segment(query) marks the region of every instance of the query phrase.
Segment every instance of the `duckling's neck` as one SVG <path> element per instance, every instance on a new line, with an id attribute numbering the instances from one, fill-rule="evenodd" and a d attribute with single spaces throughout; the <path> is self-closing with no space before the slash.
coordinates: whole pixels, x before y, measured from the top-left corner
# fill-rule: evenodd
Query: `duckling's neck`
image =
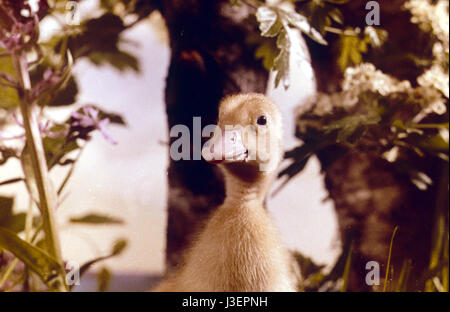
<path id="1" fill-rule="evenodd" d="M 243 173 L 241 168 L 228 167 L 225 171 L 225 180 L 226 196 L 223 207 L 253 207 L 262 205 L 267 193 L 273 178 L 271 173 L 258 171 L 256 172 L 245 172 Z M 236 174 L 234 169 L 239 169 L 239 174 Z"/>

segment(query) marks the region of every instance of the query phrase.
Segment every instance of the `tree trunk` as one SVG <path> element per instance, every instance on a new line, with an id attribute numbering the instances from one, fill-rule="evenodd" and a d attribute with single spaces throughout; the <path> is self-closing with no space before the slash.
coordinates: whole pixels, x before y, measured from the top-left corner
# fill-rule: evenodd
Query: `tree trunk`
<path id="1" fill-rule="evenodd" d="M 381 267 L 381 284 L 378 289 L 383 287 L 390 242 L 395 226 L 400 226 L 393 243 L 391 265 L 394 269 L 394 280 L 398 279 L 404 261 L 411 261 L 411 267 L 409 289 L 423 289 L 423 271 L 429 265 L 432 235 L 436 211 L 448 204 L 448 195 L 442 202 L 438 200 L 442 185 L 441 178 L 445 165 L 432 159 L 410 159 L 416 166 L 417 170 L 427 172 L 436 184 L 427 191 L 420 191 L 411 183 L 409 177 L 398 172 L 394 165 L 369 151 L 344 151 L 333 147 L 322 151 L 318 155 L 325 173 L 326 188 L 335 204 L 338 220 L 340 235 L 343 245 L 349 247 L 353 243 L 348 287 L 348 291 L 366 291 L 372 289 L 366 283 L 365 277 L 368 272 L 365 265 L 370 261 L 377 261 Z M 411 13 L 402 9 L 404 1 L 385 1 L 380 5 L 381 13 L 381 28 L 388 31 L 389 37 L 382 49 L 369 51 L 365 57 L 368 61 L 373 61 L 381 70 L 402 80 L 407 78 L 414 86 L 416 78 L 423 70 L 414 64 L 412 60 L 407 58 L 399 59 L 388 57 L 400 51 L 411 51 L 428 58 L 431 53 L 428 36 L 420 32 L 417 25 L 410 23 Z M 328 35 L 329 44 L 326 48 L 308 40 L 313 65 L 317 79 L 318 91 L 331 92 L 339 90 L 342 74 L 336 63 L 335 50 L 331 48 L 337 45 L 338 36 Z M 342 7 L 345 24 L 362 29 L 366 26 L 365 16 L 368 12 L 365 8 L 366 1 L 350 1 Z M 345 263 L 349 248 L 345 248 L 340 263 Z M 331 158 L 343 152 L 345 153 L 332 163 Z"/>
<path id="2" fill-rule="evenodd" d="M 201 151 L 200 143 L 204 143 L 205 138 L 200 142 L 193 140 L 194 136 L 201 136 L 201 130 L 193 128 L 193 117 L 201 117 L 202 127 L 216 122 L 219 100 L 225 95 L 241 92 L 265 92 L 268 74 L 263 68 L 260 62 L 255 60 L 253 48 L 246 44 L 247 35 L 255 33 L 254 25 L 243 21 L 248 12 L 246 6 L 231 7 L 228 1 L 190 0 L 161 0 L 160 10 L 165 19 L 170 36 L 171 58 L 165 93 L 166 109 L 169 129 L 178 124 L 185 125 L 189 128 L 191 136 L 191 158 L 187 160 L 169 160 L 168 177 L 168 212 L 166 258 L 166 271 L 170 271 L 179 263 L 182 253 L 188 245 L 192 236 L 199 228 L 203 221 L 224 199 L 224 182 L 218 169 L 202 160 L 193 160 L 193 150 Z M 170 138 L 171 145 L 178 138 Z"/>
<path id="3" fill-rule="evenodd" d="M 348 246 L 352 243 L 351 264 L 347 291 L 369 291 L 372 287 L 366 284 L 366 275 L 369 271 L 366 267 L 367 262 L 376 261 L 380 266 L 380 285 L 374 289 L 381 290 L 383 286 L 389 252 L 390 243 L 394 228 L 398 225 L 399 229 L 394 238 L 390 266 L 390 272 L 393 267 L 393 282 L 388 283 L 390 291 L 398 279 L 403 265 L 408 262 L 411 268 L 408 285 L 409 289 L 423 289 L 422 273 L 429 263 L 436 207 L 444 207 L 442 203 L 437 202 L 439 190 L 439 178 L 435 179 L 436 185 L 427 191 L 421 191 L 411 183 L 408 175 L 399 173 L 393 164 L 370 152 L 353 151 L 348 152 L 326 167 L 325 183 L 330 195 L 334 202 L 338 218 L 340 234 L 343 244 Z M 433 177 L 438 177 L 442 172 L 442 167 L 440 163 L 434 163 L 428 159 L 428 163 L 432 163 L 434 168 L 428 168 L 427 172 L 433 172 Z M 320 153 L 319 158 L 323 164 L 327 163 L 325 154 L 334 153 L 331 148 Z M 342 257 L 346 259 L 348 255 L 344 253 Z"/>

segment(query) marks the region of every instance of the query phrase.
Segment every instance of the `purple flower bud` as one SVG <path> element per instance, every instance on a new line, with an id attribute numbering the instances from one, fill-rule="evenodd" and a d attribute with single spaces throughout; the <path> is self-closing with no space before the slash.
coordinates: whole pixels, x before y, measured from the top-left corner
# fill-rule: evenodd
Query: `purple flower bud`
<path id="1" fill-rule="evenodd" d="M 109 134 L 106 130 L 106 128 L 110 121 L 108 118 L 101 119 L 99 115 L 99 110 L 93 106 L 87 105 L 80 110 L 71 114 L 71 132 L 73 133 L 77 132 L 78 133 L 77 137 L 85 139 L 89 139 L 89 133 L 94 130 L 98 130 L 103 136 L 107 141 L 113 144 L 118 144 Z"/>

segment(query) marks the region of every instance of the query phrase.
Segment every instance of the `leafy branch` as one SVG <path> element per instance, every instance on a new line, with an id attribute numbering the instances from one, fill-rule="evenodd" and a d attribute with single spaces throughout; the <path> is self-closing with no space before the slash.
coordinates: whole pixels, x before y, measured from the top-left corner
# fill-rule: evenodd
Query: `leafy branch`
<path id="1" fill-rule="evenodd" d="M 26 136 L 26 144 L 27 153 L 30 157 L 33 176 L 26 176 L 27 181 L 33 181 L 37 187 L 39 195 L 39 205 L 43 218 L 43 227 L 45 234 L 45 238 L 47 249 L 50 255 L 56 259 L 56 261 L 62 265 L 59 237 L 55 227 L 55 219 L 54 215 L 56 207 L 56 195 L 50 181 L 42 142 L 39 131 L 38 123 L 33 113 L 36 104 L 30 101 L 31 84 L 27 66 L 27 62 L 26 55 L 23 53 L 13 57 L 16 73 L 19 78 L 20 88 L 18 91 L 20 100 L 20 108 L 22 115 Z M 58 290 L 63 290 L 64 281 Z"/>
<path id="2" fill-rule="evenodd" d="M 289 88 L 291 81 L 291 69 L 295 62 L 310 61 L 307 53 L 307 49 L 302 39 L 299 35 L 298 31 L 305 34 L 317 42 L 323 45 L 328 44 L 319 31 L 312 27 L 307 17 L 296 11 L 291 3 L 287 2 L 283 2 L 275 5 L 268 5 L 262 1 L 250 0 L 230 1 L 234 6 L 241 2 L 250 7 L 255 11 L 255 16 L 258 23 L 261 36 L 267 38 L 275 38 L 275 48 L 270 45 L 267 41 L 262 40 L 255 53 L 256 58 L 263 58 L 263 65 L 269 70 L 276 72 L 275 81 L 275 88 L 282 82 L 285 89 Z"/>
<path id="3" fill-rule="evenodd" d="M 33 10 L 25 1 L 0 1 L 0 113 L 7 118 L 0 120 L 0 165 L 5 165 L 12 157 L 20 160 L 24 176 L 0 181 L 0 187 L 20 182 L 25 182 L 31 201 L 28 213 L 13 214 L 13 198 L 0 196 L 0 290 L 12 289 L 22 282 L 24 289 L 29 289 L 29 282 L 33 277 L 30 272 L 37 275 L 50 291 L 70 291 L 66 281 L 66 276 L 55 218 L 55 211 L 64 199 L 60 194 L 68 184 L 85 143 L 90 140 L 92 131 L 99 131 L 108 142 L 117 143 L 108 133 L 107 127 L 109 123 L 126 125 L 121 115 L 107 112 L 92 104 L 78 107 L 63 124 L 44 118 L 43 112 L 47 106 L 75 105 L 78 88 L 71 72 L 73 63 L 85 56 L 95 65 L 107 63 L 121 70 L 130 69 L 139 70 L 137 59 L 119 48 L 121 33 L 146 17 L 154 9 L 141 1 L 127 5 L 127 10 L 115 14 L 116 4 L 107 5 L 107 1 L 102 1 L 103 15 L 83 22 L 79 25 L 64 25 L 60 16 L 66 13 L 64 1 L 55 1 L 50 4 L 45 0 L 38 1 L 38 11 Z M 39 42 L 40 22 L 44 17 L 55 18 L 61 23 L 61 31 L 46 42 Z M 121 224 L 123 220 L 90 212 L 87 216 L 73 218 L 73 223 L 98 224 Z M 54 167 L 71 165 L 58 189 L 54 189 L 49 173 Z M 24 132 L 13 136 L 2 129 L 12 124 Z M 16 268 L 25 263 L 25 269 L 13 283 Z M 136 13 L 138 18 L 132 23 L 125 24 L 123 19 Z M 119 254 L 125 245 L 123 241 L 119 250 L 115 250 L 110 256 L 95 260 L 96 262 Z M 33 206 L 39 207 L 40 216 L 33 215 Z M 14 255 L 12 259 L 4 261 L 10 252 Z M 20 238 L 18 233 L 25 231 L 25 239 Z M 78 154 L 72 159 L 72 152 L 77 150 Z M 97 31 L 109 28 L 109 32 Z"/>

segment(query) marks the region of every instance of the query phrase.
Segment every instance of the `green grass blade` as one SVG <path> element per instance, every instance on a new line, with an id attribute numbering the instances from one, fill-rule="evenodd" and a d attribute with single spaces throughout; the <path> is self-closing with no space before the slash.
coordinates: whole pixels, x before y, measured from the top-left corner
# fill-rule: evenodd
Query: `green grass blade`
<path id="1" fill-rule="evenodd" d="M 353 249 L 353 241 L 350 246 L 349 252 L 347 256 L 344 272 L 342 277 L 343 283 L 341 288 L 341 292 L 345 292 L 346 291 L 348 286 L 348 282 L 351 264 L 351 260 Z"/>
<path id="2" fill-rule="evenodd" d="M 448 267 L 449 261 L 449 246 L 448 227 L 447 229 L 447 235 L 444 244 L 444 253 L 443 251 L 444 258 L 443 260 L 445 264 L 443 268 L 442 269 L 442 278 L 441 278 L 444 291 L 447 292 L 449 291 L 449 265 Z"/>
<path id="3" fill-rule="evenodd" d="M 383 288 L 383 292 L 386 292 L 390 266 L 391 256 L 393 244 L 393 241 L 395 236 L 398 231 L 399 227 L 397 225 L 394 229 L 391 239 L 390 244 L 388 258 L 386 270 L 386 274 Z"/>
<path id="4" fill-rule="evenodd" d="M 397 292 L 401 292 L 406 291 L 408 278 L 409 277 L 409 273 L 411 266 L 411 260 L 409 259 L 405 260 L 404 260 L 397 285 L 396 290 Z"/>

